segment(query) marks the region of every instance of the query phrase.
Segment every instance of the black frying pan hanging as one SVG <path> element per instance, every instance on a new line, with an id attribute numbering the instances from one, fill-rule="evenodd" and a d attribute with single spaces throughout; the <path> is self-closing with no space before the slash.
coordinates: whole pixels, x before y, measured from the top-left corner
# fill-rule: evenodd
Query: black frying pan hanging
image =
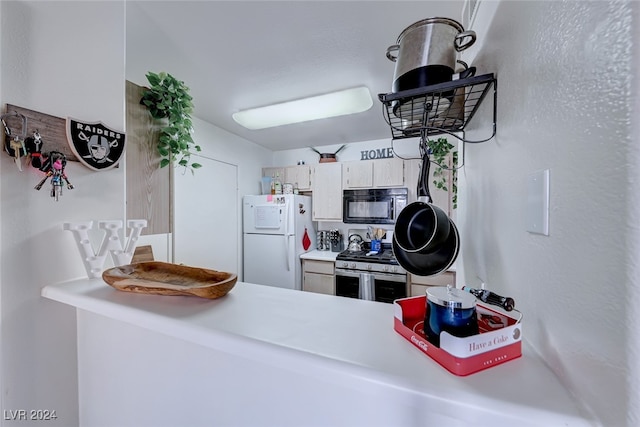
<path id="1" fill-rule="evenodd" d="M 408 271 L 418 276 L 428 276 L 438 274 L 450 268 L 457 257 L 459 250 L 459 235 L 455 225 L 443 210 L 433 204 L 428 185 L 430 162 L 428 151 L 425 149 L 417 188 L 418 200 L 406 206 L 399 214 L 394 228 L 393 245 L 393 252 L 399 264 Z"/>
<path id="2" fill-rule="evenodd" d="M 449 269 L 455 261 L 459 252 L 459 236 L 458 231 L 454 223 L 449 218 L 449 236 L 444 242 L 430 252 L 411 252 L 402 250 L 397 244 L 395 238 L 393 241 L 393 252 L 399 264 L 410 273 L 420 276 L 430 276 L 439 274 Z"/>

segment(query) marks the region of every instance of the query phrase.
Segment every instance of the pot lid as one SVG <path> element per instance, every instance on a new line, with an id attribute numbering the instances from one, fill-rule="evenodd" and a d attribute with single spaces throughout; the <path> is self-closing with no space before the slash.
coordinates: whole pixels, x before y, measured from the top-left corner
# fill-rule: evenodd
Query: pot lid
<path id="1" fill-rule="evenodd" d="M 468 309 L 475 307 L 476 299 L 473 295 L 460 289 L 455 288 L 450 285 L 446 287 L 432 287 L 427 290 L 427 296 L 428 300 L 438 305 L 450 308 Z"/>

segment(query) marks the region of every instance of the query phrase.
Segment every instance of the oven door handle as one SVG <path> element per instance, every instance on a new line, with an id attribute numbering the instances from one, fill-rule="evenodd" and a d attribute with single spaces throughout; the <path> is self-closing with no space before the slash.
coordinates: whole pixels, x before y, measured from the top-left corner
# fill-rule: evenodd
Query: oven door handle
<path id="1" fill-rule="evenodd" d="M 335 276 L 339 276 L 355 278 L 359 278 L 360 276 L 360 272 L 345 270 L 340 269 L 336 268 L 335 271 Z"/>
<path id="2" fill-rule="evenodd" d="M 375 301 L 375 275 L 368 273 L 360 273 L 359 278 L 359 299 L 373 301 Z"/>

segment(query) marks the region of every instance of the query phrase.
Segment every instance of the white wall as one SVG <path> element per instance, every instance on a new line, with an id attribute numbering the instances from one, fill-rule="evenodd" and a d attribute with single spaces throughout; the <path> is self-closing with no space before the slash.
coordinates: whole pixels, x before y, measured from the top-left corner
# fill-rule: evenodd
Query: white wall
<path id="1" fill-rule="evenodd" d="M 498 76 L 498 136 L 488 143 L 467 146 L 467 164 L 460 176 L 462 191 L 458 216 L 462 240 L 463 270 L 468 283 L 479 284 L 483 280 L 489 288 L 514 297 L 524 315 L 525 337 L 598 419 L 606 426 L 638 425 L 640 421 L 638 403 L 638 338 L 635 302 L 638 296 L 638 252 L 637 201 L 638 129 L 631 129 L 632 117 L 638 117 L 637 85 L 632 66 L 638 64 L 637 29 L 639 4 L 630 2 L 525 2 L 503 1 L 497 6 L 495 17 L 473 64 L 478 67 L 478 74 L 493 72 Z M 540 169 L 551 169 L 550 236 L 527 233 L 525 224 L 526 176 Z M 489 112 L 485 110 L 476 120 L 469 137 L 481 136 L 488 128 Z"/>
<path id="2" fill-rule="evenodd" d="M 238 166 L 238 190 L 240 195 L 251 194 L 260 194 L 261 170 L 263 166 L 268 166 L 271 161 L 272 151 L 208 123 L 194 116 L 194 139 L 202 148 L 201 155 Z M 215 183 L 211 183 L 213 191 L 215 191 Z"/>
<path id="3" fill-rule="evenodd" d="M 5 152 L 0 155 L 1 195 L 0 251 L 1 255 L 0 284 L 2 351 L 2 410 L 55 409 L 58 418 L 46 425 L 67 427 L 78 425 L 75 314 L 73 309 L 40 298 L 40 288 L 45 285 L 86 275 L 72 235 L 62 230 L 62 222 L 95 219 L 122 219 L 124 215 L 124 167 L 96 173 L 76 162 L 69 162 L 66 171 L 75 189 L 65 190 L 60 202 L 53 201 L 46 190 L 37 191 L 33 188 L 43 175 L 32 168 L 20 173 Z M 8 103 L 64 118 L 69 116 L 90 121 L 99 120 L 116 129 L 124 129 L 124 2 L 53 2 L 0 2 L 1 30 L 0 91 L 3 108 Z M 2 426 L 40 425 L 43 421 L 3 421 Z M 44 152 L 48 137 L 44 134 Z"/>
<path id="4" fill-rule="evenodd" d="M 237 269 L 234 271 L 242 281 L 243 264 L 242 229 L 242 196 L 249 194 L 260 194 L 261 168 L 271 161 L 271 151 L 194 117 L 194 141 L 202 147 L 200 155 L 217 162 L 206 161 L 206 167 L 196 170 L 193 178 L 209 180 L 207 194 L 183 194 L 181 198 L 192 197 L 204 205 L 209 204 L 214 206 L 224 200 L 235 200 L 235 209 L 216 209 L 221 220 L 198 224 L 198 227 L 207 227 L 208 231 L 188 237 L 195 239 L 212 236 L 207 244 L 207 255 L 214 263 L 210 268 L 226 270 L 213 260 L 229 259 L 228 252 L 237 248 Z M 226 165 L 235 166 L 237 176 L 228 177 L 237 183 L 237 188 L 219 188 L 222 181 L 210 178 L 216 175 Z M 224 237 L 234 234 L 230 227 L 235 230 L 236 242 L 225 243 Z M 176 263 L 184 259 L 176 247 Z M 189 219 L 192 215 L 185 213 L 182 218 Z M 180 224 L 176 224 L 174 229 L 179 230 Z M 209 170 L 215 167 L 218 163 L 218 170 Z M 193 227 L 182 227 L 182 229 L 193 229 Z M 176 205 L 173 209 L 177 210 L 181 207 Z M 189 190 L 183 186 L 181 190 Z M 202 248 L 202 241 L 198 246 Z"/>

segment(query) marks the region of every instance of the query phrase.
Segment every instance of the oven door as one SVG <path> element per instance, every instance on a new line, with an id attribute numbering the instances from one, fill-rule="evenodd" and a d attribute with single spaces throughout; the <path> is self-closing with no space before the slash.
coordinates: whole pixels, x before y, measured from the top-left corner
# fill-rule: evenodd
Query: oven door
<path id="1" fill-rule="evenodd" d="M 397 274 L 375 273 L 341 269 L 335 268 L 336 286 L 336 295 L 340 296 L 391 303 L 396 299 L 407 297 L 407 290 L 406 275 Z"/>
<path id="2" fill-rule="evenodd" d="M 359 294 L 360 272 L 356 271 L 339 269 L 335 268 L 335 282 L 336 288 L 335 292 L 337 296 L 340 296 L 354 298 L 359 298 Z"/>

